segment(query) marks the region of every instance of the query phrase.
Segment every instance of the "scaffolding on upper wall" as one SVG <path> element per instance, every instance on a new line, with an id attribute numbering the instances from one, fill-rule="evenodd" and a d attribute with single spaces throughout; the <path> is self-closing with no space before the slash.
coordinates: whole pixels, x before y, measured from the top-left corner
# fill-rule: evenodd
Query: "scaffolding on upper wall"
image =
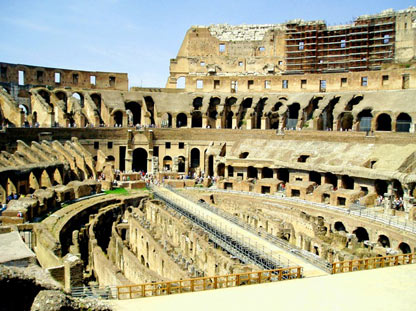
<path id="1" fill-rule="evenodd" d="M 376 16 L 366 19 L 358 19 L 353 23 L 355 24 L 331 27 L 327 27 L 325 23 L 321 22 L 309 23 L 303 23 L 295 22 L 287 24 L 286 35 L 286 73 L 321 72 L 337 72 L 371 70 L 376 70 L 381 69 L 381 64 L 394 60 L 394 51 L 396 18 L 393 14 L 389 16 Z"/>

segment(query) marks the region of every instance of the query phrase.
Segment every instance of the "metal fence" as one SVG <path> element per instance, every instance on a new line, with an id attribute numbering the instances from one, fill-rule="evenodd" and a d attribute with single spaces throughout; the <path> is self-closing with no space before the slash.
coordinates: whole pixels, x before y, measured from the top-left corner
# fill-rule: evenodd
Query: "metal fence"
<path id="1" fill-rule="evenodd" d="M 250 196 L 277 199 L 289 202 L 302 203 L 300 204 L 336 211 L 345 214 L 361 217 L 402 230 L 413 233 L 416 233 L 416 222 L 408 219 L 404 219 L 398 216 L 393 216 L 382 213 L 376 208 L 360 208 L 357 210 L 353 205 L 353 208 L 340 207 L 322 203 L 313 202 L 297 198 L 281 196 L 283 194 L 277 195 L 263 194 L 257 193 L 240 191 L 219 189 L 203 188 L 204 189 L 196 188 L 188 188 L 187 189 L 217 192 L 246 195 Z"/>
<path id="2" fill-rule="evenodd" d="M 116 286 L 109 286 L 101 287 L 97 285 L 98 286 L 90 286 L 72 287 L 71 290 L 71 294 L 73 297 L 80 298 L 93 298 L 106 300 L 111 299 L 116 299 L 118 294 Z"/>
<path id="3" fill-rule="evenodd" d="M 127 299 L 176 294 L 181 293 L 202 291 L 214 289 L 233 287 L 239 286 L 272 282 L 301 278 L 302 276 L 302 268 L 298 266 L 286 268 L 242 273 L 217 276 L 213 276 L 165 282 L 149 283 L 135 285 L 117 286 L 117 299 Z"/>
<path id="4" fill-rule="evenodd" d="M 293 266 L 294 264 L 284 257 L 280 255 L 274 255 L 271 250 L 264 249 L 264 245 L 260 245 L 255 241 L 222 223 L 205 214 L 191 202 L 187 199 L 181 200 L 161 191 L 156 187 L 152 187 L 155 198 L 163 200 L 167 205 L 186 217 L 206 231 L 209 235 L 211 240 L 222 247 L 245 263 L 253 263 L 265 269 L 273 269 L 281 267 Z"/>

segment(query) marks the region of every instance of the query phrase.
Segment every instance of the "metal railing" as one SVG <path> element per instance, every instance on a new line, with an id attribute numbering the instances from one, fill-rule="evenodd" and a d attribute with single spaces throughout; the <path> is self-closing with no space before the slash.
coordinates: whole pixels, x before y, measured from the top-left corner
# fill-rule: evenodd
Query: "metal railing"
<path id="1" fill-rule="evenodd" d="M 190 200 L 178 200 L 178 199 L 163 193 L 152 185 L 152 189 L 155 197 L 165 202 L 168 206 L 186 217 L 194 223 L 201 227 L 204 231 L 208 233 L 211 240 L 245 263 L 251 263 L 259 266 L 265 269 L 272 269 L 291 266 L 295 265 L 286 258 L 280 255 L 273 255 L 271 249 L 269 252 L 265 250 L 264 246 L 252 241 L 249 237 L 245 236 L 222 223 L 218 222 L 207 215 L 205 215 L 197 208 L 192 204 L 185 204 Z"/>
<path id="2" fill-rule="evenodd" d="M 97 285 L 98 286 L 90 286 L 72 287 L 71 290 L 71 294 L 73 297 L 80 298 L 94 298 L 107 300 L 110 299 L 116 299 L 118 294 L 118 288 L 115 286 L 109 286 L 101 287 Z"/>
<path id="3" fill-rule="evenodd" d="M 239 286 L 272 282 L 302 278 L 302 268 L 298 266 L 285 268 L 250 272 L 225 275 L 204 277 L 182 280 L 141 284 L 135 285 L 117 286 L 117 299 L 127 299 L 176 294 L 181 293 L 202 291 L 214 289 L 233 287 Z"/>
<path id="4" fill-rule="evenodd" d="M 326 271 L 330 273 L 331 269 L 331 263 L 320 257 L 314 254 L 289 243 L 289 242 L 283 239 L 277 237 L 269 233 L 263 228 L 255 228 L 245 222 L 239 218 L 221 209 L 212 206 L 204 202 L 195 201 L 176 190 L 168 186 L 171 190 L 186 199 L 192 201 L 202 207 L 220 216 L 241 227 L 246 230 L 258 235 L 270 242 L 278 246 L 283 249 L 288 251 L 294 255 L 299 257 L 307 261 L 317 267 Z"/>
<path id="5" fill-rule="evenodd" d="M 410 254 L 391 255 L 387 256 L 359 259 L 337 262 L 332 263 L 332 274 L 348 272 L 373 269 L 392 266 L 402 265 L 415 263 L 415 253 L 408 253 Z"/>
<path id="6" fill-rule="evenodd" d="M 294 202 L 315 207 L 336 211 L 345 214 L 366 218 L 371 220 L 377 222 L 402 230 L 416 234 L 416 222 L 411 220 L 405 219 L 400 219 L 400 217 L 383 214 L 378 212 L 376 208 L 372 209 L 367 208 L 353 209 L 342 207 L 335 206 L 324 203 L 313 202 L 297 198 L 291 197 L 286 197 L 281 195 L 277 195 L 263 194 L 250 192 L 231 190 L 218 189 L 204 188 L 196 188 L 188 187 L 185 189 L 194 190 L 228 193 L 233 194 L 238 194 L 251 196 L 256 197 L 260 197 L 276 199 L 283 200 L 289 202 Z"/>

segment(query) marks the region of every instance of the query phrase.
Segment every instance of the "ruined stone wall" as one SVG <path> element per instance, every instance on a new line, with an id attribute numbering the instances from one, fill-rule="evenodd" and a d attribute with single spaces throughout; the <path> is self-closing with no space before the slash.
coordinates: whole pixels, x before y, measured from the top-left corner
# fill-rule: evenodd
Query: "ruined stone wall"
<path id="1" fill-rule="evenodd" d="M 107 89 L 128 90 L 128 78 L 126 73 L 95 72 L 91 71 L 73 70 L 26 65 L 20 64 L 0 63 L 1 73 L 0 78 L 0 82 L 5 83 L 21 84 L 26 85 L 43 85 L 63 87 L 73 87 Z M 24 72 L 24 79 L 19 82 L 19 72 Z M 91 83 L 91 77 L 95 77 L 95 83 Z M 56 77 L 57 73 L 60 77 Z"/>

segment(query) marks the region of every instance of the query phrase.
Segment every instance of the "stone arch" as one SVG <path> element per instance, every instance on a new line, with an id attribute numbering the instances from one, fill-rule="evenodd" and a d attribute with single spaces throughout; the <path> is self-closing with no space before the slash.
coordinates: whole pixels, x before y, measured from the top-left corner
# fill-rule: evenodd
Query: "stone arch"
<path id="1" fill-rule="evenodd" d="M 191 127 L 194 128 L 201 128 L 202 126 L 202 113 L 199 111 L 195 111 L 193 112 L 192 113 L 192 122 Z"/>
<path id="2" fill-rule="evenodd" d="M 187 127 L 187 117 L 185 113 L 179 113 L 176 118 L 176 127 L 179 128 L 183 127 Z"/>
<path id="3" fill-rule="evenodd" d="M 370 108 L 366 109 L 364 109 L 358 113 L 357 118 L 358 123 L 359 121 L 359 126 L 358 130 L 361 131 L 370 131 L 372 128 L 372 118 L 373 120 L 372 109 Z"/>
<path id="4" fill-rule="evenodd" d="M 54 184 L 61 184 L 62 186 L 63 182 L 63 181 L 61 173 L 58 168 L 56 168 L 53 175 Z"/>
<path id="5" fill-rule="evenodd" d="M 153 125 L 155 124 L 154 115 L 154 106 L 155 104 L 153 98 L 150 96 L 145 96 L 144 98 L 147 110 L 149 112 L 150 116 L 150 121 L 151 125 Z"/>
<path id="6" fill-rule="evenodd" d="M 392 129 L 392 120 L 390 115 L 386 113 L 382 113 L 378 115 L 376 119 L 376 130 L 379 131 L 391 131 Z"/>
<path id="7" fill-rule="evenodd" d="M 81 108 L 84 108 L 84 95 L 80 92 L 75 92 L 73 93 L 72 93 L 71 97 L 74 99 L 80 104 Z"/>
<path id="8" fill-rule="evenodd" d="M 412 122 L 412 118 L 406 113 L 400 113 L 397 118 L 396 121 L 396 132 L 410 132 L 410 130 Z"/>
<path id="9" fill-rule="evenodd" d="M 178 172 L 181 173 L 185 173 L 185 157 L 183 156 L 179 156 L 178 159 Z"/>
<path id="10" fill-rule="evenodd" d="M 352 113 L 350 112 L 343 112 L 339 115 L 338 120 L 338 124 L 339 124 L 338 128 L 341 130 L 351 130 L 353 125 L 353 122 L 354 118 Z"/>
<path id="11" fill-rule="evenodd" d="M 334 224 L 334 228 L 336 231 L 347 232 L 345 225 L 340 221 L 336 221 Z"/>
<path id="12" fill-rule="evenodd" d="M 116 126 L 123 126 L 123 112 L 121 110 L 117 110 L 112 112 L 114 124 Z"/>
<path id="13" fill-rule="evenodd" d="M 200 110 L 203 104 L 203 98 L 199 96 L 200 97 L 197 97 L 193 99 L 193 103 L 192 105 L 194 110 Z"/>
<path id="14" fill-rule="evenodd" d="M 383 234 L 379 235 L 377 243 L 378 242 L 382 247 L 386 248 L 390 248 L 390 239 L 385 235 L 381 235 Z"/>
<path id="15" fill-rule="evenodd" d="M 245 119 L 247 111 L 247 110 L 251 108 L 253 100 L 250 96 L 249 98 L 246 98 L 241 102 L 237 116 L 238 127 L 243 127 L 241 126 L 245 125 L 246 120 Z"/>
<path id="16" fill-rule="evenodd" d="M 132 115 L 132 124 L 130 125 L 134 126 L 138 124 L 142 124 L 141 117 L 141 111 L 142 107 L 141 106 L 138 102 L 132 101 L 125 103 L 125 109 L 130 111 Z"/>
<path id="17" fill-rule="evenodd" d="M 320 99 L 321 101 L 323 97 L 319 96 L 315 96 L 313 97 L 312 97 L 308 104 L 303 110 L 304 118 L 304 122 L 311 120 L 316 109 L 318 109 Z"/>
<path id="18" fill-rule="evenodd" d="M 261 122 L 263 115 L 264 108 L 268 99 L 269 98 L 261 98 L 258 102 L 256 106 L 254 108 L 254 115 L 252 121 L 252 128 L 257 129 L 261 129 Z"/>
<path id="19" fill-rule="evenodd" d="M 44 169 L 41 175 L 41 179 L 40 177 L 41 182 L 40 184 L 41 188 L 47 188 L 52 187 L 52 182 L 50 177 L 47 171 L 45 170 Z"/>
<path id="20" fill-rule="evenodd" d="M 331 99 L 328 104 L 323 110 L 319 117 L 317 124 L 317 129 L 320 130 L 332 130 L 333 128 L 334 117 L 333 112 L 335 106 L 339 101 L 340 97 L 339 96 Z"/>
<path id="21" fill-rule="evenodd" d="M 366 229 L 362 227 L 357 227 L 353 232 L 353 234 L 355 234 L 358 240 L 358 242 L 362 242 L 368 240 L 369 240 L 369 235 Z"/>
<path id="22" fill-rule="evenodd" d="M 362 95 L 356 95 L 350 100 L 349 100 L 345 107 L 344 111 L 352 111 L 355 105 L 359 104 L 363 97 Z"/>
<path id="23" fill-rule="evenodd" d="M 161 118 L 161 127 L 166 128 L 171 128 L 172 126 L 172 116 L 171 114 L 166 112 L 166 113 L 163 114 Z"/>
<path id="24" fill-rule="evenodd" d="M 402 242 L 398 245 L 398 249 L 404 254 L 410 253 L 412 252 L 411 249 L 410 245 L 404 242 Z"/>
<path id="25" fill-rule="evenodd" d="M 186 87 L 186 78 L 183 76 L 181 76 L 176 79 L 176 88 L 179 89 L 185 89 Z"/>
<path id="26" fill-rule="evenodd" d="M 213 176 L 214 174 L 214 157 L 213 155 L 209 155 L 208 160 L 208 176 Z"/>
<path id="27" fill-rule="evenodd" d="M 137 172 L 141 171 L 143 172 L 147 172 L 147 161 L 148 155 L 147 151 L 143 148 L 139 148 L 141 147 L 134 149 L 132 155 L 132 169 Z"/>
<path id="28" fill-rule="evenodd" d="M 197 148 L 193 148 L 191 151 L 191 168 L 196 168 L 200 166 L 200 150 Z"/>
<path id="29" fill-rule="evenodd" d="M 41 89 L 37 91 L 38 93 L 45 101 L 47 103 L 51 106 L 50 96 L 50 92 L 45 89 Z"/>
<path id="30" fill-rule="evenodd" d="M 168 155 L 163 158 L 163 166 L 164 170 L 170 171 L 171 169 L 172 171 L 172 163 L 173 165 L 172 158 Z"/>
<path id="31" fill-rule="evenodd" d="M 221 102 L 219 97 L 211 97 L 207 111 L 208 121 L 208 125 L 212 128 L 216 128 L 216 122 L 218 114 L 217 107 L 220 103 Z"/>
<path id="32" fill-rule="evenodd" d="M 56 90 L 55 95 L 58 100 L 62 100 L 65 104 L 67 104 L 67 100 L 68 100 L 67 94 L 63 91 L 57 91 Z"/>
<path id="33" fill-rule="evenodd" d="M 299 116 L 299 113 L 300 107 L 299 103 L 292 103 L 292 104 L 288 106 L 286 122 L 285 127 L 289 129 L 296 129 Z"/>

